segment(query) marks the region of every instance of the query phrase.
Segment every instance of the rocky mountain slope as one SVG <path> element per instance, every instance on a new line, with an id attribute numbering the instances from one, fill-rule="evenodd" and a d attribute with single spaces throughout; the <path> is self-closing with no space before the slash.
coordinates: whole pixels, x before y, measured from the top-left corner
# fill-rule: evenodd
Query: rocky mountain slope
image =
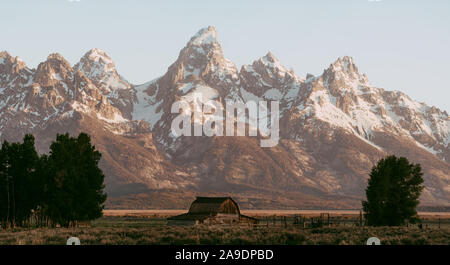
<path id="1" fill-rule="evenodd" d="M 103 154 L 101 165 L 105 173 L 110 207 L 181 207 L 196 194 L 230 194 L 237 198 L 245 208 L 291 208 L 295 207 L 358 208 L 363 197 L 369 171 L 378 159 L 388 154 L 394 154 L 406 156 L 423 167 L 426 188 L 421 198 L 423 205 L 450 205 L 450 150 L 449 146 L 450 120 L 447 112 L 413 100 L 402 92 L 385 90 L 371 85 L 366 75 L 360 73 L 351 56 L 339 58 L 318 76 L 309 75 L 303 78 L 290 71 L 270 52 L 252 63 L 240 68 L 225 58 L 215 28 L 208 27 L 201 30 L 191 38 L 164 75 L 142 85 L 132 85 L 118 73 L 112 59 L 103 50 L 91 49 L 72 67 L 60 54 L 52 54 L 35 69 L 29 69 L 23 61 L 4 52 L 0 53 L 0 137 L 9 141 L 20 140 L 25 132 L 36 134 L 39 151 L 45 152 L 57 133 L 85 131 L 91 135 L 97 147 Z M 268 101 L 275 100 L 280 101 L 280 141 L 276 147 L 260 148 L 259 137 L 238 136 L 190 137 L 172 135 L 170 127 L 175 114 L 171 114 L 172 103 L 181 98 L 192 103 L 214 99 L 224 105 L 228 102 Z"/>

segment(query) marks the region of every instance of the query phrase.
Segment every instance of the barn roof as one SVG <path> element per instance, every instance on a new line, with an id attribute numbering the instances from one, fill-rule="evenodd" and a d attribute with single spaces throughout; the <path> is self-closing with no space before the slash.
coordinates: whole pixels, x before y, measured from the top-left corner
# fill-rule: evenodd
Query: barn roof
<path id="1" fill-rule="evenodd" d="M 235 213 L 239 214 L 239 208 L 236 202 L 230 197 L 197 197 L 195 201 L 191 204 L 189 211 L 189 213 L 194 214 L 212 214 L 214 215 L 220 212 L 222 204 L 227 201 L 231 201 L 235 208 L 237 212 Z"/>
<path id="2" fill-rule="evenodd" d="M 231 199 L 231 197 L 196 197 L 196 200 L 192 203 L 215 203 L 220 204 L 226 200 L 229 199 Z"/>

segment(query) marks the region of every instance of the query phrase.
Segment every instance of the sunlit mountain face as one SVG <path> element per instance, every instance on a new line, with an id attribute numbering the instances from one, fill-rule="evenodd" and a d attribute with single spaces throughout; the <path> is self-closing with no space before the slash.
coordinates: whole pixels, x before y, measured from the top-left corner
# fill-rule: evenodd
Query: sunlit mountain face
<path id="1" fill-rule="evenodd" d="M 421 164 L 424 170 L 425 188 L 420 201 L 426 205 L 446 205 L 450 200 L 450 150 L 449 146 L 450 120 L 447 112 L 414 100 L 404 93 L 372 86 L 366 74 L 360 73 L 353 58 L 345 56 L 334 61 L 319 75 L 302 77 L 289 70 L 270 52 L 239 68 L 225 57 L 214 27 L 206 27 L 195 34 L 180 51 L 177 59 L 162 77 L 148 77 L 149 82 L 140 85 L 132 84 L 119 74 L 111 57 L 100 49 L 91 49 L 73 66 L 61 54 L 52 54 L 35 69 L 29 69 L 24 61 L 5 52 L 0 52 L 0 136 L 2 140 L 20 141 L 25 133 L 35 134 L 39 152 L 48 152 L 48 146 L 58 133 L 72 133 L 87 132 L 102 155 L 101 166 L 105 174 L 110 207 L 152 207 L 170 208 L 185 205 L 184 199 L 194 194 L 230 194 L 239 199 L 245 208 L 359 208 L 370 169 L 381 158 L 389 154 L 405 156 L 412 162 Z M 171 124 L 176 114 L 171 112 L 171 105 L 178 100 L 191 97 L 195 94 L 222 104 L 255 101 L 278 101 L 280 108 L 280 140 L 278 145 L 268 148 L 261 147 L 258 137 L 201 136 L 197 137 L 175 136 L 171 133 Z"/>

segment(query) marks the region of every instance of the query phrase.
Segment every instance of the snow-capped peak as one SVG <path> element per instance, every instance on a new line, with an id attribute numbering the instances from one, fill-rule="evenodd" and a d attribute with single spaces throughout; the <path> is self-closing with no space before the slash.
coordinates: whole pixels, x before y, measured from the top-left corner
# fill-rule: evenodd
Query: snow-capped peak
<path id="1" fill-rule="evenodd" d="M 260 58 L 260 61 L 267 67 L 271 69 L 278 70 L 276 71 L 280 73 L 280 75 L 284 75 L 287 71 L 287 70 L 272 53 L 269 51 L 265 56 Z"/>
<path id="2" fill-rule="evenodd" d="M 267 51 L 269 52 L 263 57 L 261 58 L 267 60 L 273 63 L 274 62 L 278 62 L 278 60 L 273 54 L 271 51 Z"/>
<path id="3" fill-rule="evenodd" d="M 343 82 L 348 86 L 353 87 L 357 87 L 360 85 L 368 86 L 369 82 L 366 75 L 359 72 L 358 68 L 355 64 L 353 58 L 349 56 L 344 56 L 339 58 L 333 63 L 324 71 L 323 76 L 328 83 L 333 82 Z"/>
<path id="4" fill-rule="evenodd" d="M 221 46 L 218 41 L 217 33 L 213 26 L 209 26 L 198 31 L 189 41 L 184 49 L 182 50 L 181 55 L 182 58 L 190 60 L 195 60 L 199 59 L 201 60 L 208 59 L 212 57 L 216 57 L 222 60 L 223 54 Z"/>
<path id="5" fill-rule="evenodd" d="M 113 64 L 114 66 L 114 63 L 108 54 L 102 50 L 97 48 L 93 48 L 84 55 L 84 57 L 89 59 L 90 60 L 96 62 L 100 62 L 98 61 L 102 60 L 104 64 Z"/>
<path id="6" fill-rule="evenodd" d="M 182 49 L 176 62 L 169 68 L 174 70 L 167 72 L 171 75 L 174 74 L 173 78 L 180 82 L 181 79 L 192 78 L 192 76 L 201 77 L 208 81 L 216 80 L 213 82 L 223 82 L 228 83 L 224 86 L 229 86 L 238 82 L 238 72 L 236 66 L 229 60 L 224 57 L 222 49 L 217 39 L 217 33 L 213 27 L 209 26 L 198 31 L 189 41 L 186 46 Z M 180 76 L 179 72 L 183 72 Z"/>
<path id="7" fill-rule="evenodd" d="M 15 59 L 21 61 L 22 61 L 19 57 L 15 57 L 15 58 L 12 56 L 6 51 L 2 51 L 1 53 L 0 51 L 0 64 L 4 63 L 5 60 L 10 60 L 14 61 Z"/>
<path id="8" fill-rule="evenodd" d="M 7 51 L 4 51 L 0 52 L 0 64 L 3 64 L 5 60 L 6 59 L 11 57 Z"/>
<path id="9" fill-rule="evenodd" d="M 348 74 L 352 75 L 350 74 L 358 73 L 358 69 L 355 64 L 353 58 L 349 56 L 345 56 L 343 57 L 339 57 L 335 62 L 330 65 L 329 69 L 335 72 L 342 72 Z"/>
<path id="10" fill-rule="evenodd" d="M 106 72 L 115 72 L 116 70 L 115 65 L 110 56 L 100 49 L 96 48 L 90 50 L 81 58 L 79 63 L 76 64 L 74 68 L 81 71 L 89 77 L 94 79 L 99 76 L 100 76 Z"/>
<path id="11" fill-rule="evenodd" d="M 193 36 L 189 42 L 189 44 L 198 46 L 209 45 L 216 43 L 218 43 L 217 37 L 217 33 L 214 27 L 213 26 L 209 26 L 205 28 L 203 28 L 200 30 Z"/>
<path id="12" fill-rule="evenodd" d="M 80 60 L 74 67 L 75 70 L 79 70 L 89 78 L 97 85 L 102 88 L 104 88 L 107 92 L 112 91 L 118 89 L 128 88 L 129 86 L 128 82 L 122 78 L 120 76 L 117 72 L 114 62 L 108 54 L 102 50 L 97 48 L 95 48 L 88 51 Z"/>

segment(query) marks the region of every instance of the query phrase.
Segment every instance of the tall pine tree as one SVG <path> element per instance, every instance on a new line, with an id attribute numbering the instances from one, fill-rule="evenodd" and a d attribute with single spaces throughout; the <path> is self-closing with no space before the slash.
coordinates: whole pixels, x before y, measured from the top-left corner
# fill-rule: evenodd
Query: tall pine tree
<path id="1" fill-rule="evenodd" d="M 403 157 L 389 156 L 379 161 L 372 169 L 366 190 L 367 200 L 362 202 L 366 220 L 368 225 L 377 226 L 396 226 L 405 224 L 405 222 L 414 222 L 418 220 L 416 209 L 419 203 L 419 199 L 423 186 L 423 173 L 419 164 L 410 164 L 408 160 Z"/>
<path id="2" fill-rule="evenodd" d="M 102 216 L 103 205 L 106 199 L 106 195 L 103 191 L 104 187 L 104 176 L 98 165 L 101 155 L 90 142 L 90 138 L 86 133 L 81 133 L 77 138 L 71 137 L 67 134 L 61 135 L 57 135 L 56 141 L 51 144 L 50 149 L 50 154 L 48 158 L 49 180 L 47 185 L 48 191 L 46 211 L 50 218 L 57 223 L 66 226 L 73 224 L 79 221 L 91 220 Z"/>
<path id="3" fill-rule="evenodd" d="M 23 226 L 29 223 L 32 212 L 40 203 L 41 188 L 38 184 L 38 177 L 36 174 L 36 166 L 39 160 L 38 154 L 35 148 L 34 139 L 32 135 L 26 134 L 22 143 L 14 143 L 10 144 L 5 141 L 0 152 L 0 188 L 1 192 L 0 199 L 0 214 L 3 226 Z"/>
<path id="4" fill-rule="evenodd" d="M 8 172 L 9 165 L 8 162 L 8 154 L 9 144 L 6 140 L 2 144 L 0 152 L 0 221 L 1 227 L 5 229 L 9 226 L 10 222 L 10 190 L 9 192 L 10 187 L 9 182 L 10 184 L 10 178 Z"/>

